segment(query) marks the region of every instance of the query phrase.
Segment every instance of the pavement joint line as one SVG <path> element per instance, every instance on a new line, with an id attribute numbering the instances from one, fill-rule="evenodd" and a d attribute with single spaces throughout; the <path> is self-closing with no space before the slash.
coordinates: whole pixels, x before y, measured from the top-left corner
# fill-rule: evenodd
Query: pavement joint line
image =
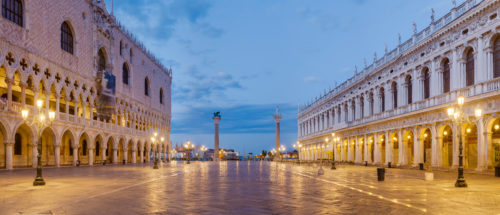
<path id="1" fill-rule="evenodd" d="M 163 175 L 157 178 L 146 181 L 141 182 L 111 190 L 110 191 L 97 194 L 83 198 L 66 203 L 62 203 L 55 206 L 54 208 L 46 210 L 43 210 L 36 213 L 39 214 L 46 213 L 47 211 L 51 211 L 57 209 L 74 204 L 80 202 L 84 200 L 95 198 L 97 197 L 106 195 L 120 191 L 134 187 L 145 184 L 164 179 L 168 177 L 171 177 L 179 175 L 179 173 L 173 173 L 175 174 L 167 175 Z M 21 214 L 26 212 L 17 212 Z"/>
<path id="2" fill-rule="evenodd" d="M 344 187 L 349 189 L 357 191 L 364 194 L 376 197 L 380 199 L 394 203 L 405 206 L 409 208 L 411 208 L 419 210 L 423 212 L 427 212 L 427 209 L 417 207 L 406 203 L 400 202 L 396 199 L 390 199 L 381 195 L 370 192 L 343 184 L 342 184 L 332 181 L 320 178 L 314 177 L 310 175 L 301 173 L 302 172 L 298 172 L 297 174 L 302 176 L 314 179 L 328 183 L 334 184 L 338 186 Z"/>

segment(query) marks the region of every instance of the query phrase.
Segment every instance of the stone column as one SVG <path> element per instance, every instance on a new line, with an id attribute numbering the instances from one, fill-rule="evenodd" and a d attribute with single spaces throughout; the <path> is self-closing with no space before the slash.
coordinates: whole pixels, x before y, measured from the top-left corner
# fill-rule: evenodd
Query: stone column
<path id="1" fill-rule="evenodd" d="M 14 80 L 11 78 L 7 77 L 5 80 L 5 82 L 7 85 L 7 104 L 8 110 L 12 110 L 12 85 L 14 84 Z"/>
<path id="2" fill-rule="evenodd" d="M 398 165 L 404 165 L 405 163 L 405 156 L 406 158 L 405 151 L 406 151 L 404 147 L 403 140 L 404 138 L 402 134 L 402 129 L 398 129 L 398 139 L 397 137 L 398 145 L 398 155 L 399 153 L 398 160 Z"/>
<path id="3" fill-rule="evenodd" d="M 23 82 L 20 82 L 21 92 L 21 101 L 22 107 L 25 107 L 26 95 L 26 91 L 25 93 L 27 85 L 27 84 Z"/>
<path id="4" fill-rule="evenodd" d="M 282 118 L 282 117 L 279 112 L 279 110 L 277 107 L 275 115 L 273 117 L 276 123 L 276 152 L 277 157 L 281 159 L 280 150 L 280 121 Z"/>
<path id="5" fill-rule="evenodd" d="M 136 155 L 137 153 L 137 149 L 134 147 L 132 150 L 132 159 L 131 163 L 134 164 L 135 164 L 137 159 Z"/>
<path id="6" fill-rule="evenodd" d="M 423 157 L 422 148 L 423 148 L 419 132 L 419 128 L 415 127 L 412 129 L 414 141 L 414 151 L 413 162 L 413 166 L 418 166 L 420 162 L 421 164 L 423 161 Z"/>
<path id="7" fill-rule="evenodd" d="M 369 156 L 370 152 L 369 154 L 369 142 L 367 138 L 367 137 L 366 133 L 363 137 L 363 146 L 364 144 L 363 150 L 364 158 L 363 162 L 368 161 L 366 162 L 371 163 L 371 158 Z M 363 156 L 362 157 L 363 159 Z"/>
<path id="8" fill-rule="evenodd" d="M 386 150 L 385 151 L 385 163 L 392 162 L 393 160 L 393 154 L 392 149 L 393 151 L 392 145 L 390 143 L 393 141 L 390 139 L 389 132 L 387 131 L 385 131 L 384 142 Z"/>
<path id="9" fill-rule="evenodd" d="M 94 160 L 94 148 L 89 148 L 88 151 L 88 162 L 89 166 L 93 166 Z"/>
<path id="10" fill-rule="evenodd" d="M 56 92 L 55 94 L 56 100 L 56 105 L 55 110 L 56 108 L 55 113 L 56 119 L 59 119 L 60 103 L 60 94 Z"/>
<path id="11" fill-rule="evenodd" d="M 71 98 L 68 93 L 66 93 L 65 104 L 65 108 L 66 118 L 67 116 L 66 120 L 70 119 L 69 118 L 69 103 Z"/>
<path id="12" fill-rule="evenodd" d="M 144 163 L 144 148 L 141 147 L 139 151 L 140 157 L 140 163 Z"/>
<path id="13" fill-rule="evenodd" d="M 221 118 L 220 113 L 214 113 L 214 117 L 212 118 L 214 122 L 214 148 L 213 161 L 219 161 L 219 125 Z"/>
<path id="14" fill-rule="evenodd" d="M 113 146 L 113 156 L 112 160 L 113 164 L 119 163 L 118 162 L 118 147 Z"/>
<path id="15" fill-rule="evenodd" d="M 85 101 L 83 101 L 81 102 L 82 106 L 82 118 L 85 119 L 86 119 L 86 108 L 87 102 Z"/>
<path id="16" fill-rule="evenodd" d="M 440 159 L 439 158 L 439 135 L 437 131 L 436 125 L 434 122 L 431 127 L 431 145 L 432 163 L 432 167 L 437 167 L 439 166 L 438 163 Z M 425 150 L 425 145 L 424 148 Z M 425 151 L 424 152 L 425 154 Z"/>
<path id="17" fill-rule="evenodd" d="M 37 142 L 36 140 L 32 140 L 32 143 L 30 144 L 32 148 L 32 167 L 35 168 L 37 167 L 38 159 L 37 160 L 38 153 Z M 33 139 L 35 139 L 34 137 Z"/>
<path id="18" fill-rule="evenodd" d="M 381 149 L 382 143 L 380 143 L 379 138 L 379 137 L 378 133 L 374 133 L 373 136 L 373 142 L 372 147 L 374 147 L 374 159 L 373 163 L 377 164 L 381 163 Z"/>
<path id="19" fill-rule="evenodd" d="M 106 156 L 107 144 L 102 143 L 101 146 L 101 156 L 102 162 L 105 162 L 106 160 Z"/>
<path id="20" fill-rule="evenodd" d="M 131 162 L 127 160 L 128 156 L 128 149 L 123 148 L 123 160 L 126 162 L 124 163 Z"/>
<path id="21" fill-rule="evenodd" d="M 49 98 L 51 93 L 50 89 L 46 89 L 44 92 L 45 96 L 45 108 L 48 113 L 50 105 L 50 101 Z"/>
<path id="22" fill-rule="evenodd" d="M 57 144 L 56 142 L 56 145 L 54 147 L 54 153 L 55 165 L 56 167 L 60 167 L 60 148 L 61 144 L 59 143 Z"/>
<path id="23" fill-rule="evenodd" d="M 8 142 L 4 141 L 6 152 L 5 150 L 6 167 L 7 170 L 12 170 L 13 168 L 13 148 L 14 142 Z"/>
<path id="24" fill-rule="evenodd" d="M 78 159 L 78 155 L 79 157 L 78 152 L 78 146 L 73 146 L 72 151 L 73 149 L 73 166 L 76 166 Z"/>
<path id="25" fill-rule="evenodd" d="M 477 125 L 476 123 L 477 129 L 477 169 L 475 170 L 481 170 L 486 169 L 485 162 L 484 162 L 486 154 L 483 152 L 485 152 L 484 148 L 486 148 L 486 140 L 482 134 L 485 132 L 483 120 L 483 118 L 482 117 L 477 120 Z"/>

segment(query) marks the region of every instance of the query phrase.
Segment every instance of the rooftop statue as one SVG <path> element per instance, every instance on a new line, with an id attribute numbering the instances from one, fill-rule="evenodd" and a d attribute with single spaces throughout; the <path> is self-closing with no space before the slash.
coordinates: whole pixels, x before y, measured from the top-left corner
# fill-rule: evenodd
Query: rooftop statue
<path id="1" fill-rule="evenodd" d="M 213 115 L 214 118 L 221 118 L 220 112 L 218 111 L 219 112 L 214 112 Z"/>

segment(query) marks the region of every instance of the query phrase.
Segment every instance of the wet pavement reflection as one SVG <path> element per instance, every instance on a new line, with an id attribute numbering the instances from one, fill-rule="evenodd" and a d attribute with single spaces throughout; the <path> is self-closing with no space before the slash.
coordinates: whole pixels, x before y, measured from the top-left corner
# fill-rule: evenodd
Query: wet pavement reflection
<path id="1" fill-rule="evenodd" d="M 346 165 L 339 165 L 335 172 L 324 166 L 325 175 L 317 176 L 318 166 L 302 165 L 260 161 L 228 161 L 226 162 L 194 162 L 188 165 L 182 162 L 163 163 L 158 170 L 153 170 L 148 164 L 77 167 L 47 168 L 43 172 L 47 183 L 45 187 L 31 187 L 34 169 L 7 171 L 0 171 L 0 214 L 424 214 L 494 214 L 500 212 L 500 180 L 491 176 L 481 175 L 466 175 L 470 188 L 458 189 L 453 187 L 455 173 L 435 172 L 435 181 L 423 181 L 423 171 L 396 169 L 387 170 L 386 181 L 378 182 L 376 178 L 376 168 Z"/>

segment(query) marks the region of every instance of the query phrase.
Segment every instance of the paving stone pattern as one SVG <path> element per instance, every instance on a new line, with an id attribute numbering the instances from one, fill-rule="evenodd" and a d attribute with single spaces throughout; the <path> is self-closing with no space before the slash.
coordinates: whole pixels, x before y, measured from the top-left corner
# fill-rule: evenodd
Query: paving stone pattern
<path id="1" fill-rule="evenodd" d="M 153 170 L 148 164 L 50 168 L 44 169 L 44 175 L 47 185 L 43 187 L 33 187 L 32 183 L 35 173 L 35 169 L 25 169 L 9 171 L 5 170 L 0 171 L 0 214 L 425 214 L 500 214 L 500 179 L 489 175 L 465 174 L 469 188 L 454 188 L 456 174 L 452 172 L 435 172 L 435 181 L 424 181 L 424 171 L 401 169 L 386 169 L 386 181 L 377 182 L 376 168 L 350 165 L 337 165 L 338 169 L 333 171 L 324 167 L 324 175 L 318 176 L 318 166 L 252 161 L 231 161 L 217 163 L 213 162 L 194 162 L 188 165 L 181 162 L 173 162 L 161 165 L 159 170 Z"/>

